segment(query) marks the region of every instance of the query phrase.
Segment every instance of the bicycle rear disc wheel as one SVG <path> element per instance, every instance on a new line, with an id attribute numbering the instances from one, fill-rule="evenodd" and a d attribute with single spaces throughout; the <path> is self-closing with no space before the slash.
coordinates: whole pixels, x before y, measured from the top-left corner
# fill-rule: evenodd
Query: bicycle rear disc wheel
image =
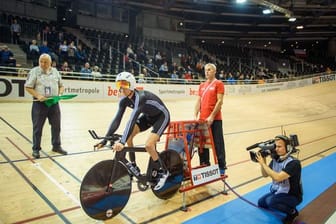
<path id="1" fill-rule="evenodd" d="M 181 158 L 179 153 L 178 153 L 174 150 L 169 150 L 169 149 L 164 151 L 159 154 L 160 158 L 170 173 L 170 175 L 166 181 L 165 185 L 160 189 L 158 190 L 154 190 L 154 186 L 152 186 L 152 190 L 153 192 L 158 198 L 163 199 L 168 199 L 172 197 L 179 189 L 183 180 L 183 162 Z"/>
<path id="2" fill-rule="evenodd" d="M 82 181 L 80 189 L 80 199 L 81 205 L 86 214 L 92 218 L 98 220 L 105 220 L 110 219 L 119 214 L 126 205 L 129 199 L 131 192 L 131 179 L 127 170 L 124 166 L 114 160 L 105 160 L 96 164 L 87 172 Z"/>

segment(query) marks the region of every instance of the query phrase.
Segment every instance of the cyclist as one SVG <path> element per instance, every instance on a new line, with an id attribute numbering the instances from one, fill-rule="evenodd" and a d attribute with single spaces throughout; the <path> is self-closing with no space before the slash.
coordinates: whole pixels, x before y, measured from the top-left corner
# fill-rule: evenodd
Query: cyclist
<path id="1" fill-rule="evenodd" d="M 150 155 L 154 162 L 154 168 L 158 170 L 159 178 L 153 190 L 158 190 L 163 187 L 169 175 L 169 172 L 161 160 L 156 150 L 156 143 L 170 122 L 170 114 L 167 108 L 159 97 L 149 91 L 143 90 L 137 90 L 135 87 L 136 81 L 133 75 L 128 72 L 120 72 L 116 78 L 116 86 L 122 96 L 119 102 L 119 108 L 106 134 L 106 137 L 112 135 L 118 128 L 126 108 L 129 107 L 133 109 L 128 122 L 121 138 L 120 142 L 114 144 L 112 148 L 117 151 L 122 151 L 126 142 L 129 147 L 133 147 L 133 139 L 135 135 L 152 127 L 154 127 L 145 144 L 145 149 Z M 108 142 L 104 140 L 96 145 L 98 149 L 104 146 Z M 135 155 L 130 154 L 130 160 L 135 164 Z"/>

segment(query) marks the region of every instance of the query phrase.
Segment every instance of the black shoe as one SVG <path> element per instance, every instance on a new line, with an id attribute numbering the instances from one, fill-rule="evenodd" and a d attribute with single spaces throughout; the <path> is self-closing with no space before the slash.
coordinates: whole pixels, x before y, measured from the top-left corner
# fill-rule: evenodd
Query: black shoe
<path id="1" fill-rule="evenodd" d="M 60 147 L 56 147 L 58 148 L 53 148 L 52 151 L 58 153 L 62 154 L 63 155 L 67 155 L 67 151 L 64 150 Z"/>
<path id="2" fill-rule="evenodd" d="M 297 210 L 295 208 L 292 213 L 293 214 L 289 214 L 282 220 L 283 224 L 292 224 L 295 220 L 299 214 Z"/>
<path id="3" fill-rule="evenodd" d="M 40 156 L 39 150 L 33 150 L 32 155 L 33 157 L 37 159 L 41 157 Z"/>

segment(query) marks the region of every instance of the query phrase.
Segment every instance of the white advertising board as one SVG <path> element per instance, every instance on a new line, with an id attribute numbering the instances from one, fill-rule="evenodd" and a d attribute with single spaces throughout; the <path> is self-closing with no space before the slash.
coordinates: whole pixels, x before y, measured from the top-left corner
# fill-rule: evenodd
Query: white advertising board
<path id="1" fill-rule="evenodd" d="M 78 96 L 72 100 L 76 101 L 118 101 L 118 93 L 114 82 L 110 82 L 81 80 L 63 80 L 65 88 L 64 94 L 77 94 Z M 336 75 L 334 74 L 330 74 L 303 79 L 293 81 L 259 84 L 233 85 L 225 84 L 225 95 L 240 95 L 253 94 L 273 91 L 296 88 L 328 81 L 335 81 Z M 168 99 L 195 98 L 198 94 L 198 85 L 176 84 L 160 84 L 138 83 L 137 88 L 151 91 L 163 99 Z M 0 101 L 30 101 L 32 98 L 24 89 L 25 78 L 6 76 L 0 76 Z"/>

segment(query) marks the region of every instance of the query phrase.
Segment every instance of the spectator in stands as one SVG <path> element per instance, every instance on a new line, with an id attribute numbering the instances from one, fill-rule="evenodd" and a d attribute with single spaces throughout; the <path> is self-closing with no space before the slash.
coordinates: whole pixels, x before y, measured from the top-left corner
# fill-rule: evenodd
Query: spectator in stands
<path id="1" fill-rule="evenodd" d="M 49 47 L 48 48 L 48 43 L 47 41 L 43 41 L 42 45 L 39 46 L 39 50 L 40 54 L 44 54 L 42 53 L 49 54 L 50 56 L 51 51 Z"/>
<path id="2" fill-rule="evenodd" d="M 125 54 L 123 59 L 125 64 L 125 69 L 129 71 L 129 70 L 133 69 L 133 63 L 131 58 L 127 56 L 129 55 Z"/>
<path id="3" fill-rule="evenodd" d="M 177 80 L 179 78 L 175 69 L 171 74 L 171 79 L 173 80 Z"/>
<path id="4" fill-rule="evenodd" d="M 38 45 L 37 46 L 37 42 L 34 38 L 34 40 L 32 40 L 31 45 L 30 43 L 29 50 L 32 55 L 33 53 L 38 55 L 40 54 L 39 50 L 40 52 Z"/>
<path id="5" fill-rule="evenodd" d="M 14 19 L 13 22 L 10 27 L 12 38 L 12 43 L 15 44 L 20 44 L 21 27 L 21 25 L 16 21 L 18 20 Z"/>
<path id="6" fill-rule="evenodd" d="M 196 68 L 197 72 L 200 72 L 198 73 L 202 72 L 202 71 L 204 67 L 203 61 L 200 59 L 199 59 L 196 65 Z"/>
<path id="7" fill-rule="evenodd" d="M 189 72 L 192 73 L 195 71 L 191 68 L 191 65 L 187 65 L 186 70 L 187 72 L 191 71 Z"/>
<path id="8" fill-rule="evenodd" d="M 54 53 L 50 47 L 49 49 L 48 42 L 49 41 L 43 41 L 43 43 L 39 46 L 39 50 L 40 54 L 49 54 L 51 57 L 53 61 L 58 61 L 58 57 L 57 54 Z"/>
<path id="9" fill-rule="evenodd" d="M 179 77 L 177 74 L 177 72 L 175 69 L 171 74 L 171 79 L 170 83 L 175 84 L 179 83 L 179 79 L 178 81 Z"/>
<path id="10" fill-rule="evenodd" d="M 33 63 L 33 65 L 34 67 L 38 65 L 38 59 L 40 54 L 39 50 L 39 46 L 38 48 L 37 43 L 35 39 L 33 39 L 29 47 L 29 58 L 32 59 Z"/>
<path id="11" fill-rule="evenodd" d="M 157 51 L 157 53 L 155 55 L 154 61 L 156 62 L 154 62 L 156 66 L 157 67 L 159 68 L 162 64 L 162 57 L 160 51 Z"/>
<path id="12" fill-rule="evenodd" d="M 133 57 L 133 59 L 130 59 L 131 64 L 132 62 L 131 68 L 135 70 L 136 71 L 135 73 L 133 72 L 132 74 L 138 74 L 139 68 L 139 61 L 138 63 L 137 59 L 138 61 L 137 54 L 134 54 Z"/>
<path id="13" fill-rule="evenodd" d="M 78 64 L 82 64 L 86 61 L 87 57 L 85 50 L 83 48 L 82 44 L 78 44 L 77 49 L 75 53 L 76 57 L 76 63 Z"/>
<path id="14" fill-rule="evenodd" d="M 72 42 L 68 45 L 68 56 L 67 54 L 68 59 L 67 59 L 72 66 L 76 61 L 76 54 L 75 56 L 77 49 L 75 45 L 74 41 L 70 41 Z"/>
<path id="15" fill-rule="evenodd" d="M 252 82 L 252 81 L 251 77 L 247 74 L 245 77 L 244 82 L 244 84 L 251 84 Z"/>
<path id="16" fill-rule="evenodd" d="M 223 81 L 226 79 L 226 74 L 225 76 L 224 70 L 221 70 L 218 76 L 220 76 L 218 78 Z"/>
<path id="17" fill-rule="evenodd" d="M 94 66 L 93 69 L 92 73 L 91 73 L 94 79 L 94 80 L 98 80 L 102 78 L 102 73 L 101 75 L 100 68 L 98 66 Z"/>
<path id="18" fill-rule="evenodd" d="M 175 71 L 175 73 L 178 69 L 178 66 L 176 62 L 173 62 L 169 67 L 169 72 L 172 73 Z"/>
<path id="19" fill-rule="evenodd" d="M 141 72 L 138 77 L 137 83 L 146 83 L 144 76 L 143 72 L 142 74 Z"/>
<path id="20" fill-rule="evenodd" d="M 168 73 L 168 66 L 166 61 L 160 66 L 159 71 L 159 73 L 160 77 L 165 78 L 169 78 Z"/>
<path id="21" fill-rule="evenodd" d="M 147 53 L 145 49 L 144 48 L 144 42 L 142 42 L 137 50 L 138 59 L 140 63 L 144 64 L 148 62 L 147 55 Z"/>
<path id="22" fill-rule="evenodd" d="M 126 50 L 126 53 L 127 57 L 134 59 L 134 52 L 132 48 L 132 44 L 128 44 L 128 46 Z"/>
<path id="23" fill-rule="evenodd" d="M 18 73 L 18 77 L 27 77 L 28 72 L 26 72 L 28 71 L 22 68 L 20 68 L 17 73 Z"/>
<path id="24" fill-rule="evenodd" d="M 147 65 L 146 65 L 149 69 L 154 71 L 155 70 L 155 66 L 152 59 L 149 59 Z"/>
<path id="25" fill-rule="evenodd" d="M 275 82 L 278 82 L 277 74 L 274 73 L 273 76 L 273 80 L 271 81 Z"/>
<path id="26" fill-rule="evenodd" d="M 66 72 L 64 73 L 73 72 L 73 71 L 69 66 L 69 65 L 67 61 L 64 61 L 60 69 L 61 72 L 62 70 L 62 73 Z"/>
<path id="27" fill-rule="evenodd" d="M 67 42 L 65 39 L 59 46 L 59 59 L 61 63 L 64 61 L 66 61 L 68 56 L 68 47 Z"/>
<path id="28" fill-rule="evenodd" d="M 237 79 L 237 84 L 242 85 L 240 84 L 244 84 L 244 74 L 240 73 L 239 72 L 238 81 Z"/>
<path id="29" fill-rule="evenodd" d="M 90 64 L 87 62 L 86 62 L 80 71 L 81 75 L 80 74 L 81 78 L 85 78 L 86 79 L 90 77 L 92 77 L 92 70 L 90 68 Z"/>
<path id="30" fill-rule="evenodd" d="M 236 80 L 232 74 L 231 71 L 228 75 L 227 80 L 228 84 L 232 85 L 236 84 Z"/>
<path id="31" fill-rule="evenodd" d="M 184 75 L 184 78 L 186 83 L 191 81 L 193 77 L 192 78 L 192 74 L 191 71 L 187 71 Z"/>
<path id="32" fill-rule="evenodd" d="M 145 83 L 153 83 L 153 79 L 152 81 L 151 76 L 150 74 L 146 68 L 143 68 L 142 71 L 141 75 L 142 73 L 144 78 Z"/>
<path id="33" fill-rule="evenodd" d="M 17 67 L 16 66 L 16 58 L 15 60 L 14 55 L 10 50 L 7 45 L 3 45 L 2 47 L 0 56 L 1 56 L 0 60 L 0 64 L 3 66 Z"/>

